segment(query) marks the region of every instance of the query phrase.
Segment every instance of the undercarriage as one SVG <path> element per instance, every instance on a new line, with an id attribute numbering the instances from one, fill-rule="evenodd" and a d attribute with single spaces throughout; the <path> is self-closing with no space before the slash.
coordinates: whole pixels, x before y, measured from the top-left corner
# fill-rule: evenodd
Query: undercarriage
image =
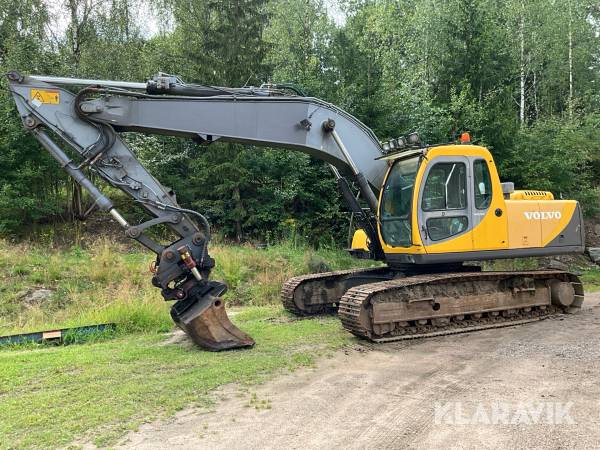
<path id="1" fill-rule="evenodd" d="M 516 325 L 539 320 L 561 313 L 573 313 L 580 309 L 584 299 L 583 287 L 578 277 L 571 273 L 553 270 L 494 272 L 473 271 L 473 267 L 464 266 L 463 271 L 419 274 L 397 271 L 387 267 L 373 269 L 351 270 L 309 275 L 290 279 L 282 289 L 283 306 L 289 311 L 297 315 L 309 315 L 337 311 L 344 328 L 355 335 L 376 342 L 381 342 L 428 337 Z"/>

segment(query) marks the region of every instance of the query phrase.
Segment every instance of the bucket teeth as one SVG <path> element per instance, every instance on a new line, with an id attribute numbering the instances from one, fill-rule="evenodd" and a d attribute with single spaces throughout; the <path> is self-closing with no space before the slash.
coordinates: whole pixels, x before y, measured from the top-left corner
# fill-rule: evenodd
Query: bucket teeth
<path id="1" fill-rule="evenodd" d="M 252 347 L 255 343 L 251 337 L 232 324 L 227 315 L 223 300 L 219 297 L 205 295 L 186 308 L 184 312 L 179 312 L 175 304 L 171 310 L 171 315 L 176 324 L 190 337 L 195 344 L 209 351 L 219 351 L 237 348 Z"/>

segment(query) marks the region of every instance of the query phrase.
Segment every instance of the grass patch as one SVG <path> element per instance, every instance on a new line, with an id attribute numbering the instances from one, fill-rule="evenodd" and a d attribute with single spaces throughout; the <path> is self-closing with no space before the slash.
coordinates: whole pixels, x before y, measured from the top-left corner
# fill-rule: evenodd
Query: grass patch
<path id="1" fill-rule="evenodd" d="M 598 268 L 593 268 L 586 271 L 581 275 L 581 279 L 583 283 L 586 292 L 595 292 L 600 291 L 600 267 Z"/>
<path id="2" fill-rule="evenodd" d="M 142 249 L 133 250 L 105 239 L 96 242 L 88 248 L 54 249 L 40 245 L 24 244 L 15 245 L 0 241 L 0 334 L 20 333 L 51 328 L 62 328 L 109 322 L 117 323 L 121 332 L 165 332 L 172 328 L 172 323 L 168 312 L 170 305 L 164 302 L 158 289 L 151 286 L 148 268 L 153 256 Z M 342 250 L 316 250 L 291 244 L 281 244 L 261 250 L 248 246 L 212 245 L 210 251 L 218 262 L 211 278 L 225 281 L 230 287 L 224 298 L 229 305 L 278 305 L 281 285 L 290 277 L 315 271 L 315 267 L 333 270 L 368 265 L 373 263 L 353 259 Z M 32 293 L 41 289 L 49 290 L 51 294 L 42 300 L 31 300 Z"/>
<path id="3" fill-rule="evenodd" d="M 263 381 L 274 373 L 313 364 L 316 357 L 351 342 L 353 338 L 343 331 L 336 317 L 294 321 L 280 320 L 287 317 L 280 307 L 250 307 L 234 317 L 237 325 L 254 337 L 257 343 L 253 349 L 218 353 L 201 352 L 194 348 L 179 344 L 164 345 L 165 336 L 157 334 L 136 334 L 119 336 L 112 340 L 61 347 L 16 348 L 0 350 L 0 409 L 2 413 L 0 424 L 0 448 L 52 448 L 66 445 L 74 441 L 91 440 L 97 445 L 111 445 L 126 432 L 136 428 L 142 423 L 170 415 L 188 406 L 211 407 L 211 390 L 227 383 L 251 384 Z M 248 401 L 252 407 L 267 408 L 268 404 L 252 398 Z"/>
<path id="4" fill-rule="evenodd" d="M 337 250 L 315 251 L 306 247 L 283 244 L 259 250 L 249 246 L 210 246 L 218 265 L 212 278 L 225 280 L 230 286 L 225 298 L 230 305 L 246 306 L 232 319 L 257 341 L 254 349 L 219 353 L 204 352 L 183 344 L 165 344 L 165 333 L 174 328 L 168 313 L 170 304 L 163 301 L 158 289 L 151 286 L 148 265 L 153 256 L 142 250 L 134 250 L 106 240 L 100 240 L 87 248 L 54 249 L 49 246 L 0 242 L 0 335 L 104 323 L 117 323 L 116 332 L 92 337 L 69 336 L 67 343 L 76 345 L 56 346 L 29 344 L 0 348 L 0 448 L 51 448 L 89 440 L 98 445 L 110 445 L 126 432 L 145 422 L 169 415 L 191 405 L 209 407 L 212 401 L 211 390 L 228 383 L 255 384 L 278 372 L 312 364 L 317 356 L 352 341 L 335 317 L 290 322 L 279 305 L 280 285 L 289 277 L 315 271 L 315 267 L 333 270 L 372 264 L 350 258 L 345 252 Z M 268 408 L 268 403 L 250 398 L 251 407 Z"/>

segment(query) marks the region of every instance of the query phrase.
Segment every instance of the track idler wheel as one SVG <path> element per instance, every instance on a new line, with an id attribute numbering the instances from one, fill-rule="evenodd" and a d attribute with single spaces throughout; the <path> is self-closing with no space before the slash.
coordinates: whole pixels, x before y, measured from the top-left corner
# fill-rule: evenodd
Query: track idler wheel
<path id="1" fill-rule="evenodd" d="M 575 290 L 573 285 L 569 282 L 564 282 L 557 280 L 553 280 L 550 282 L 550 286 L 551 298 L 552 304 L 562 307 L 568 308 L 572 305 L 575 299 Z"/>
<path id="2" fill-rule="evenodd" d="M 177 302 L 171 309 L 171 315 L 174 321 L 192 340 L 196 344 L 204 349 L 211 351 L 219 351 L 237 348 L 251 347 L 256 343 L 251 337 L 232 324 L 227 315 L 222 298 L 207 294 L 192 302 L 187 301 L 184 306 Z"/>

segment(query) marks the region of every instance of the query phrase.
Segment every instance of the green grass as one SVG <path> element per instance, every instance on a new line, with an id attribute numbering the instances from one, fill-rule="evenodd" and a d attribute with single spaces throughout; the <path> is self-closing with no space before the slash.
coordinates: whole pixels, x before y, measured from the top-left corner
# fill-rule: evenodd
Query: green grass
<path id="1" fill-rule="evenodd" d="M 170 415 L 188 406 L 210 407 L 215 399 L 211 393 L 216 387 L 235 382 L 248 385 L 262 381 L 276 373 L 312 364 L 316 357 L 351 342 L 352 338 L 344 332 L 335 316 L 306 320 L 292 320 L 278 307 L 250 307 L 234 316 L 236 324 L 255 338 L 257 344 L 253 349 L 215 353 L 203 352 L 180 343 L 165 345 L 165 335 L 146 333 L 120 336 L 112 340 L 76 345 L 54 347 L 48 346 L 25 347 L 0 350 L 0 448 L 52 448 L 89 440 L 100 446 L 112 445 L 125 433 L 145 422 Z M 259 403 L 248 393 L 248 404 L 254 407 L 269 407 Z"/>
<path id="2" fill-rule="evenodd" d="M 100 240 L 88 248 L 54 249 L 37 245 L 14 245 L 0 241 L 0 334 L 31 331 L 49 328 L 68 327 L 96 323 L 115 322 L 123 332 L 164 332 L 173 327 L 168 312 L 169 305 L 163 301 L 159 291 L 150 284 L 149 264 L 153 259 L 151 254 L 140 249 L 133 250 L 105 240 Z M 225 281 L 230 288 L 224 298 L 229 305 L 251 305 L 255 306 L 279 304 L 280 287 L 285 280 L 296 275 L 313 272 L 317 265 L 324 265 L 333 270 L 369 264 L 352 258 L 341 250 L 324 250 L 317 252 L 306 247 L 283 244 L 259 250 L 249 246 L 212 245 L 210 249 L 217 262 L 212 278 Z M 53 290 L 51 297 L 43 302 L 26 303 L 23 299 L 31 289 L 40 287 Z"/>
<path id="3" fill-rule="evenodd" d="M 600 267 L 586 270 L 581 276 L 582 281 L 586 292 L 595 292 L 600 291 Z"/>
<path id="4" fill-rule="evenodd" d="M 327 267 L 332 270 L 371 264 L 353 259 L 340 250 L 315 251 L 305 247 L 285 244 L 259 250 L 249 246 L 212 245 L 211 252 L 218 262 L 212 278 L 225 280 L 230 287 L 225 299 L 229 305 L 245 306 L 232 319 L 258 342 L 254 349 L 219 353 L 208 353 L 181 343 L 165 345 L 166 335 L 173 327 L 168 311 L 170 305 L 163 301 L 158 290 L 151 286 L 148 266 L 153 257 L 142 250 L 134 250 L 106 240 L 100 240 L 88 248 L 57 249 L 37 244 L 12 244 L 0 241 L 0 334 L 112 322 L 117 324 L 116 332 L 84 339 L 74 336 L 75 345 L 53 346 L 32 344 L 0 348 L 0 448 L 50 448 L 91 440 L 98 445 L 110 445 L 126 432 L 145 422 L 169 415 L 188 406 L 210 407 L 216 387 L 231 383 L 246 385 L 259 382 L 278 372 L 312 364 L 316 357 L 352 341 L 335 317 L 307 320 L 290 320 L 278 304 L 281 285 L 287 278 Z M 30 289 L 52 289 L 51 297 L 39 302 L 24 301 Z M 249 396 L 248 405 L 263 409 L 269 406 Z"/>

